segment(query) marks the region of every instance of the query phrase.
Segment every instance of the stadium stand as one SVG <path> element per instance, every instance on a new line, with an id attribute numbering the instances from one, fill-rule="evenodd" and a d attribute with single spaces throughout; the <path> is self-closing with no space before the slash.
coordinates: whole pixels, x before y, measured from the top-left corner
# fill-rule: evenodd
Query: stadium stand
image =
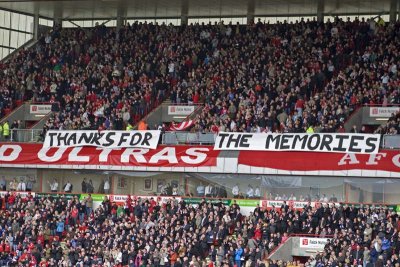
<path id="1" fill-rule="evenodd" d="M 61 174 L 56 158 L 69 148 L 59 150 L 50 157 L 44 149 L 36 153 L 39 159 L 46 158 L 55 165 L 35 165 L 32 176 L 23 166 L 33 160 L 29 158 L 13 164 L 13 155 L 23 150 L 14 143 L 3 146 L 3 167 L 12 169 L 0 181 L 0 266 L 59 267 L 245 267 L 344 266 L 383 267 L 400 266 L 400 219 L 396 196 L 396 178 L 400 155 L 386 151 L 379 154 L 345 154 L 337 160 L 326 161 L 331 165 L 347 165 L 340 178 L 325 191 L 316 190 L 325 179 L 336 178 L 330 166 L 322 168 L 325 176 L 307 171 L 294 175 L 291 169 L 284 169 L 289 181 L 296 177 L 298 181 L 289 186 L 277 171 L 273 176 L 272 182 L 278 181 L 276 187 L 285 189 L 278 193 L 265 186 L 261 195 L 260 187 L 249 184 L 246 192 L 240 191 L 237 183 L 231 188 L 233 199 L 228 199 L 225 184 L 212 181 L 236 175 L 231 173 L 210 177 L 206 186 L 201 181 L 196 188 L 197 198 L 183 189 L 193 177 L 184 176 L 205 166 L 172 167 L 165 177 L 153 179 L 150 172 L 165 172 L 157 165 L 130 166 L 133 155 L 124 156 L 124 167 L 141 167 L 140 171 L 120 168 L 114 173 L 102 166 L 104 158 L 91 168 L 83 168 L 80 161 Z M 42 140 L 48 130 L 131 130 L 140 122 L 139 130 L 148 127 L 143 118 L 164 101 L 174 104 L 205 106 L 193 121 L 192 133 L 244 132 L 315 133 L 344 132 L 344 123 L 362 106 L 392 107 L 400 105 L 399 54 L 400 22 L 392 18 L 394 0 L 390 4 L 390 24 L 379 18 L 345 20 L 338 18 L 324 21 L 323 7 L 318 6 L 318 19 L 271 24 L 259 21 L 248 25 L 216 23 L 172 26 L 138 22 L 109 28 L 103 24 L 88 28 L 63 28 L 56 25 L 59 19 L 72 23 L 68 17 L 54 17 L 54 29 L 37 39 L 35 46 L 20 49 L 0 65 L 0 120 L 24 102 L 54 104 L 41 133 Z M 310 257 L 289 261 L 268 259 L 293 236 L 330 238 L 323 250 Z M 400 111 L 375 130 L 354 127 L 350 132 L 359 133 L 375 132 L 384 135 L 400 134 Z M 18 119 L 0 123 L 0 139 L 16 141 L 11 130 L 20 129 L 25 124 Z M 366 202 L 363 191 L 368 192 L 368 200 L 377 201 L 383 205 L 345 204 L 343 195 L 357 193 L 359 202 Z M 237 150 L 221 152 L 230 156 L 211 159 L 225 164 L 240 165 Z M 82 181 L 82 194 L 67 180 L 75 176 L 89 176 Z M 112 199 L 118 194 L 121 199 L 134 190 L 149 195 L 140 197 L 128 195 L 126 202 L 116 202 Z M 272 176 L 261 167 L 243 165 L 250 168 L 241 180 L 262 168 L 261 175 Z M 116 23 L 121 20 L 122 1 L 98 1 L 118 6 Z M 65 156 L 72 160 L 92 157 L 74 152 Z M 94 207 L 94 191 L 104 200 L 99 207 Z M 191 13 L 182 5 L 179 9 L 183 20 Z M 379 169 L 378 162 L 384 158 L 392 165 Z M 267 201 L 284 204 L 280 207 L 259 205 Z M 185 200 L 206 197 L 197 204 L 187 204 Z M 97 192 L 91 178 L 102 181 Z M 315 185 L 303 178 L 311 175 L 315 178 Z M 257 206 L 248 216 L 242 211 L 245 206 L 249 210 Z M 246 5 L 248 12 L 256 2 L 250 0 Z M 182 156 L 188 161 L 193 161 L 193 153 Z M 70 1 L 60 1 L 60 6 L 68 7 Z M 0 47 L 11 51 L 11 47 L 0 43 Z M 38 27 L 39 12 L 33 16 Z M 171 170 L 181 168 L 179 176 Z M 139 186 L 138 180 L 150 176 Z M 80 8 L 71 3 L 76 13 Z M 255 200 L 252 207 L 244 204 Z M 33 184 L 42 191 L 35 192 Z M 193 168 L 189 173 L 183 168 Z"/>
<path id="2" fill-rule="evenodd" d="M 153 107 L 158 106 L 168 93 L 172 103 L 206 103 L 205 109 L 198 117 L 192 131 L 211 132 L 226 131 L 271 132 L 324 132 L 343 131 L 343 122 L 358 107 L 365 104 L 381 104 L 385 106 L 399 103 L 397 64 L 399 24 L 381 25 L 372 20 L 363 20 L 351 22 L 339 20 L 322 24 L 312 21 L 302 21 L 292 24 L 283 23 L 270 25 L 259 22 L 250 26 L 230 25 L 197 25 L 177 27 L 146 24 L 134 24 L 123 28 L 117 33 L 115 29 L 98 26 L 92 29 L 64 29 L 43 37 L 33 49 L 20 51 L 18 55 L 3 66 L 3 79 L 7 80 L 2 90 L 2 112 L 12 109 L 12 99 L 31 99 L 38 102 L 61 102 L 60 110 L 46 124 L 45 129 L 125 129 L 126 125 L 136 123 Z M 17 68 L 19 75 L 13 75 L 11 68 Z M 383 42 L 389 49 L 382 49 Z"/>
<path id="3" fill-rule="evenodd" d="M 2 234 L 0 246 L 1 253 L 0 262 L 2 266 L 138 266 L 302 266 L 299 262 L 284 263 L 265 260 L 267 256 L 280 244 L 286 241 L 291 234 L 311 234 L 321 237 L 332 237 L 323 252 L 310 259 L 304 266 L 355 266 L 372 263 L 376 266 L 396 266 L 400 265 L 399 252 L 399 218 L 396 213 L 387 209 L 368 206 L 357 208 L 347 205 L 336 207 L 323 204 L 314 208 L 307 204 L 302 211 L 292 210 L 286 203 L 279 209 L 263 210 L 258 207 L 248 216 L 243 216 L 237 203 L 227 208 L 221 202 L 212 204 L 203 200 L 197 207 L 171 199 L 164 203 L 156 199 L 145 199 L 129 197 L 124 204 L 118 206 L 105 198 L 98 210 L 93 210 L 93 199 L 89 194 L 84 200 L 57 198 L 34 198 L 29 194 L 23 198 L 11 192 L 1 198 L 3 204 L 1 226 Z"/>

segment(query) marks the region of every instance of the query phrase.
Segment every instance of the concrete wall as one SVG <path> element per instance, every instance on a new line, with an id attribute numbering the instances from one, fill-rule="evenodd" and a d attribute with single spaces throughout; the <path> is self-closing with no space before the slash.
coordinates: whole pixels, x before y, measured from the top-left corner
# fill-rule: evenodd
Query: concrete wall
<path id="1" fill-rule="evenodd" d="M 353 125 L 356 125 L 359 130 L 363 123 L 362 121 L 363 117 L 363 111 L 364 107 L 362 107 L 349 117 L 347 121 L 345 122 L 344 127 L 346 132 L 348 132 L 352 129 Z"/>
<path id="2" fill-rule="evenodd" d="M 154 125 L 159 125 L 163 123 L 164 122 L 173 122 L 171 121 L 179 122 L 184 120 L 186 116 L 180 116 L 183 118 L 177 118 L 172 115 L 168 115 L 168 106 L 172 105 L 174 105 L 168 102 L 170 101 L 165 102 L 159 106 L 146 117 L 145 120 L 150 127 L 150 128 L 154 128 Z M 195 113 L 197 113 L 200 111 L 195 108 Z"/>
<path id="3" fill-rule="evenodd" d="M 362 107 L 354 113 L 346 122 L 345 125 L 345 129 L 347 132 L 351 130 L 354 124 L 355 125 L 356 125 L 358 130 L 360 129 L 362 125 L 381 125 L 387 122 L 384 120 L 377 120 L 377 118 L 371 117 L 370 116 L 370 107 Z"/>
<path id="4" fill-rule="evenodd" d="M 292 261 L 293 259 L 292 253 L 293 241 L 292 243 L 293 237 L 291 237 L 274 252 L 269 256 L 269 259 L 274 260 Z"/>
<path id="5" fill-rule="evenodd" d="M 291 237 L 283 244 L 273 253 L 269 256 L 269 259 L 274 260 L 278 260 L 291 261 L 293 260 L 293 256 L 297 256 L 306 257 L 315 256 L 317 252 L 317 249 L 308 249 L 300 247 L 300 237 L 294 236 L 296 237 Z"/>

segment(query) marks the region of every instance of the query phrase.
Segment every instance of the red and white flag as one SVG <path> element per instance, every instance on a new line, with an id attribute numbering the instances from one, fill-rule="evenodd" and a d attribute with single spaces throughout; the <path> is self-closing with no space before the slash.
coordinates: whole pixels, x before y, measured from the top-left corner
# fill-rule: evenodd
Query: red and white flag
<path id="1" fill-rule="evenodd" d="M 187 120 L 179 123 L 176 123 L 172 122 L 169 128 L 170 131 L 183 131 L 190 128 L 191 127 L 195 124 L 195 121 L 193 120 Z"/>

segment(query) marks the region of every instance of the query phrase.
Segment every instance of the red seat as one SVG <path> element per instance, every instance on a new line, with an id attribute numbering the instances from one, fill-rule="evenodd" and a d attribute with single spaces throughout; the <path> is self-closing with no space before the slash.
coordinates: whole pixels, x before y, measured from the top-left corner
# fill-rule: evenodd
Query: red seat
<path id="1" fill-rule="evenodd" d="M 5 109 L 4 110 L 5 116 L 9 115 L 11 113 L 11 109 L 7 108 Z"/>
<path id="2" fill-rule="evenodd" d="M 16 100 L 15 103 L 17 107 L 21 106 L 23 103 L 23 101 L 21 100 Z"/>

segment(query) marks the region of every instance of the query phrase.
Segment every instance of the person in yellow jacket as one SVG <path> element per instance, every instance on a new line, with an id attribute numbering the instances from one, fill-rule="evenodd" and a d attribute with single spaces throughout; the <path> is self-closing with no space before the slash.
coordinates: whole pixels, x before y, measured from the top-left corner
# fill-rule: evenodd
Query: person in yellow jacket
<path id="1" fill-rule="evenodd" d="M 381 16 L 379 16 L 377 24 L 379 24 L 377 25 L 381 27 L 385 26 L 385 22 Z"/>
<path id="2" fill-rule="evenodd" d="M 129 122 L 126 127 L 126 130 L 129 131 L 133 130 L 133 127 Z"/>
<path id="3" fill-rule="evenodd" d="M 310 133 L 308 134 L 314 133 L 314 130 L 312 126 L 309 126 L 306 131 L 306 133 Z"/>
<path id="4" fill-rule="evenodd" d="M 4 123 L 2 128 L 3 132 L 3 135 L 5 140 L 8 140 L 10 135 L 10 129 L 9 122 L 7 121 L 5 122 Z"/>

